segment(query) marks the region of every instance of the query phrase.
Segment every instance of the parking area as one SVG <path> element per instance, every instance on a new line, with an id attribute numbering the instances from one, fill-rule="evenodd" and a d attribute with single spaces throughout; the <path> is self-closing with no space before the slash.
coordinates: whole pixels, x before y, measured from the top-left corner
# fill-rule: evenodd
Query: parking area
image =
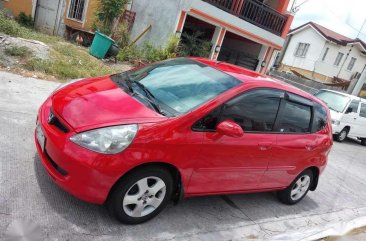
<path id="1" fill-rule="evenodd" d="M 45 240 L 217 240 L 261 240 L 265 239 L 276 240 L 305 240 L 322 231 L 358 218 L 366 217 L 366 147 L 361 146 L 356 140 L 349 139 L 343 143 L 335 143 L 330 154 L 328 165 L 320 180 L 318 188 L 315 192 L 311 192 L 297 205 L 287 206 L 278 202 L 274 193 L 266 193 L 192 198 L 183 201 L 177 207 L 171 204 L 156 218 L 149 222 L 134 226 L 122 225 L 110 217 L 104 207 L 85 203 L 74 198 L 56 186 L 42 167 L 34 145 L 33 135 L 38 107 L 59 83 L 57 83 L 23 77 L 0 71 L 0 241 L 4 236 L 9 225 L 16 220 L 29 220 L 40 226 Z"/>

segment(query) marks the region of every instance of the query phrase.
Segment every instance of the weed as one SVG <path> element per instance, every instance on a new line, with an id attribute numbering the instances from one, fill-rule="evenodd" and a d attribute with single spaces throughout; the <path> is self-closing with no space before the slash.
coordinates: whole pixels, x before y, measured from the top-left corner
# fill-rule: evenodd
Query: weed
<path id="1" fill-rule="evenodd" d="M 10 46 L 5 48 L 5 53 L 6 55 L 19 57 L 26 58 L 30 57 L 33 53 L 32 50 L 25 46 Z"/>

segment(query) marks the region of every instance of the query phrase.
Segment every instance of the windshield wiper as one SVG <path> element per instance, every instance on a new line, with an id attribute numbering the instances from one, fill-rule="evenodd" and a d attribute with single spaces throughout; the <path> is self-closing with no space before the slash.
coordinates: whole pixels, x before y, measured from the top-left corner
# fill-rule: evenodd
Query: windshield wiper
<path id="1" fill-rule="evenodd" d="M 132 81 L 130 82 L 135 84 L 141 89 L 145 92 L 147 98 L 146 98 L 155 110 L 159 113 L 163 115 L 165 115 L 167 114 L 163 112 L 160 107 L 156 100 L 155 96 L 147 89 L 144 85 L 137 81 Z"/>

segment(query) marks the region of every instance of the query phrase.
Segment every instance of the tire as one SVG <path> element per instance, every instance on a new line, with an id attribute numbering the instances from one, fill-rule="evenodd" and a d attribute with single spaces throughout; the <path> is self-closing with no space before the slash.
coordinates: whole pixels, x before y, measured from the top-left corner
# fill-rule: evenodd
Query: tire
<path id="1" fill-rule="evenodd" d="M 361 145 L 366 146 L 366 138 L 362 138 L 361 141 Z"/>
<path id="2" fill-rule="evenodd" d="M 344 127 L 340 133 L 335 135 L 335 140 L 339 142 L 343 142 L 347 137 L 349 130 L 349 129 L 345 127 L 345 129 Z"/>
<path id="3" fill-rule="evenodd" d="M 293 205 L 299 202 L 305 197 L 309 190 L 313 182 L 313 172 L 310 170 L 306 170 L 297 176 L 290 186 L 283 190 L 278 192 L 278 197 L 281 202 L 289 205 Z M 298 190 L 297 192 L 293 190 Z M 301 186 L 300 190 L 299 186 Z"/>
<path id="4" fill-rule="evenodd" d="M 173 187 L 173 178 L 169 171 L 160 167 L 144 167 L 128 174 L 118 183 L 116 185 L 110 195 L 107 202 L 107 207 L 111 215 L 115 217 L 119 221 L 126 224 L 139 224 L 147 221 L 158 215 L 165 207 L 171 199 Z"/>

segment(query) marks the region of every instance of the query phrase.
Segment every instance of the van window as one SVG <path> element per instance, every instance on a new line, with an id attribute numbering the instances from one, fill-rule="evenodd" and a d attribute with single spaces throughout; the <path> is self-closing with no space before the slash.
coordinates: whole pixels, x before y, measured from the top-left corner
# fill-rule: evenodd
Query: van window
<path id="1" fill-rule="evenodd" d="M 314 107 L 314 118 L 313 123 L 312 132 L 317 132 L 321 130 L 326 126 L 327 120 L 327 113 L 326 109 L 322 106 L 318 104 L 315 104 Z"/>
<path id="2" fill-rule="evenodd" d="M 350 112 L 357 113 L 359 104 L 360 102 L 356 100 L 353 100 L 350 104 L 348 108 L 352 108 L 352 111 Z"/>
<path id="3" fill-rule="evenodd" d="M 358 114 L 362 117 L 366 117 L 366 104 L 362 103 L 361 105 L 360 114 Z"/>
<path id="4" fill-rule="evenodd" d="M 278 132 L 287 133 L 305 133 L 310 132 L 311 112 L 311 108 L 312 107 L 293 102 L 287 101 L 286 100 L 285 106 L 282 113 L 281 114 L 281 119 L 279 123 L 278 130 L 277 129 Z"/>
<path id="5" fill-rule="evenodd" d="M 344 95 L 330 91 L 325 90 L 321 90 L 316 94 L 314 95 L 318 98 L 324 101 L 331 110 L 342 113 L 344 112 L 346 107 L 350 100 L 350 98 Z"/>

